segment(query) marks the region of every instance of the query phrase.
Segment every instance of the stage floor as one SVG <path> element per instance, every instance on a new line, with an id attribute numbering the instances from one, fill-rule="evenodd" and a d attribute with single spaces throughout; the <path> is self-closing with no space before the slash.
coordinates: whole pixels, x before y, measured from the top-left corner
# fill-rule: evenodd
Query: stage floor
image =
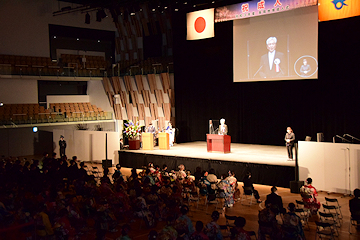
<path id="1" fill-rule="evenodd" d="M 249 163 L 266 164 L 284 166 L 295 166 L 295 161 L 287 161 L 287 152 L 285 146 L 257 145 L 251 144 L 247 144 L 231 143 L 231 153 L 226 153 L 228 154 L 213 152 L 211 153 L 207 152 L 207 143 L 198 141 L 199 142 L 195 142 L 176 144 L 168 150 L 161 150 L 160 151 L 158 147 L 154 147 L 154 150 L 125 150 L 129 152 L 158 155 L 169 156 L 185 157 L 206 159 L 213 160 L 219 160 L 237 162 Z"/>

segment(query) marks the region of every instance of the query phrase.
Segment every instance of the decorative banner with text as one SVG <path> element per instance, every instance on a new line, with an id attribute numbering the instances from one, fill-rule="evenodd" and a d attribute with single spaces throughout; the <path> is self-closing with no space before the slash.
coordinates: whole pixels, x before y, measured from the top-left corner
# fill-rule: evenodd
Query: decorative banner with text
<path id="1" fill-rule="evenodd" d="M 327 21 L 331 20 L 347 18 L 351 17 L 358 16 L 360 15 L 360 0 L 319 0 L 318 11 L 319 17 L 319 21 Z"/>
<path id="2" fill-rule="evenodd" d="M 215 17 L 215 22 L 220 22 L 253 17 L 276 13 L 286 11 L 292 10 L 297 8 L 304 7 L 313 6 L 317 4 L 318 0 L 254 0 L 246 2 L 235 4 L 227 6 L 216 8 Z"/>

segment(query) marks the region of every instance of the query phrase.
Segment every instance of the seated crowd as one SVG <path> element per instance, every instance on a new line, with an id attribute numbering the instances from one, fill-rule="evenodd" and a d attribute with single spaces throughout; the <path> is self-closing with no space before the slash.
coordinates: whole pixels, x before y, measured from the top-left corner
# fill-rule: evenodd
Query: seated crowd
<path id="1" fill-rule="evenodd" d="M 221 228 L 217 222 L 220 216 L 218 211 L 213 211 L 210 223 L 197 222 L 194 227 L 192 221 L 187 215 L 190 208 L 186 205 L 190 196 L 201 194 L 208 196 L 216 194 L 224 199 L 224 207 L 232 207 L 240 195 L 234 172 L 229 171 L 218 180 L 214 170 L 203 171 L 198 167 L 192 177 L 185 169 L 185 165 L 180 165 L 178 171 L 168 171 L 166 164 L 161 168 L 150 163 L 146 168 L 138 174 L 136 169 L 132 169 L 130 176 L 126 178 L 121 172 L 121 166 L 117 165 L 114 174 L 110 176 L 108 168 L 104 170 L 103 177 L 97 178 L 87 172 L 85 164 L 81 162 L 79 168 L 76 156 L 70 161 L 66 159 L 57 159 L 54 153 L 51 158 L 46 156 L 40 161 L 35 160 L 31 161 L 7 158 L 3 158 L 0 163 L 0 229 L 15 229 L 20 226 L 17 237 L 7 236 L 7 239 L 35 239 L 35 234 L 44 239 L 78 239 L 88 231 L 96 232 L 96 239 L 105 239 L 106 232 L 117 232 L 118 223 L 127 222 L 122 226 L 118 239 L 130 239 L 128 235 L 131 230 L 131 224 L 138 219 L 149 228 L 154 228 L 159 221 L 166 221 L 165 227 L 159 231 L 151 230 L 148 239 L 223 239 Z M 259 212 L 259 240 L 269 236 L 273 239 L 305 239 L 300 219 L 295 213 L 295 206 L 292 202 L 288 206 L 288 214 L 283 207 L 281 197 L 276 194 L 277 188 L 273 187 L 266 201 L 266 208 Z M 230 239 L 250 239 L 250 233 L 243 229 L 246 223 L 245 218 L 237 217 L 229 234 Z M 279 225 L 276 219 L 276 214 L 283 214 L 283 224 Z"/>

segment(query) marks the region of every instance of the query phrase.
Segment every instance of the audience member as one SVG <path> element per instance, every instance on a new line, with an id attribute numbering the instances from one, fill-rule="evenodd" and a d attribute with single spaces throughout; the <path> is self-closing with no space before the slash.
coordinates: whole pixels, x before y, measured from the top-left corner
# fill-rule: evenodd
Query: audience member
<path id="1" fill-rule="evenodd" d="M 276 209 L 276 213 L 284 213 L 287 211 L 283 208 L 283 204 L 281 196 L 278 195 L 276 186 L 273 186 L 271 189 L 271 193 L 267 195 L 266 202 L 265 200 L 265 205 L 270 205 L 275 211 Z"/>
<path id="2" fill-rule="evenodd" d="M 254 196 L 258 203 L 261 203 L 262 202 L 259 195 L 258 191 L 254 189 L 253 183 L 251 178 L 251 174 L 249 171 L 243 179 L 244 189 L 247 188 L 251 189 L 252 193 L 253 191 Z"/>
<path id="3" fill-rule="evenodd" d="M 233 240 L 250 240 L 251 238 L 251 237 L 248 231 L 244 230 L 244 226 L 246 225 L 246 219 L 242 217 L 237 217 L 234 223 L 235 227 L 234 227 L 230 230 L 231 234 L 230 239 Z"/>
<path id="4" fill-rule="evenodd" d="M 208 236 L 203 232 L 203 227 L 204 229 L 203 222 L 201 221 L 197 221 L 195 226 L 196 226 L 195 228 L 196 230 L 190 237 L 191 240 L 209 240 Z"/>
<path id="5" fill-rule="evenodd" d="M 216 175 L 215 176 L 215 171 L 212 167 L 209 171 L 209 172 L 206 178 L 207 180 L 208 181 L 209 181 L 211 185 L 211 189 L 214 190 L 218 189 L 217 188 L 218 179 Z"/>
<path id="6" fill-rule="evenodd" d="M 305 185 L 300 188 L 301 196 L 306 208 L 310 209 L 311 213 L 315 215 L 320 208 L 321 204 L 319 200 L 317 198 L 318 195 L 316 190 L 315 187 L 312 186 L 312 178 L 307 178 L 306 183 L 306 185 Z"/>
<path id="7" fill-rule="evenodd" d="M 259 235 L 259 240 L 264 240 L 266 239 L 266 235 L 270 235 L 271 239 L 276 239 L 280 236 L 278 236 L 279 232 L 279 227 L 276 218 L 276 214 L 274 209 L 269 206 L 265 206 L 267 207 L 259 212 L 258 216 L 259 220 L 258 219 L 259 226 L 258 237 Z"/>
<path id="8" fill-rule="evenodd" d="M 221 229 L 217 222 L 220 216 L 220 215 L 218 211 L 214 211 L 211 216 L 212 220 L 212 221 L 208 223 L 205 227 L 205 231 L 207 235 L 210 240 L 221 240 L 223 239 L 223 235 L 222 234 Z"/>
<path id="9" fill-rule="evenodd" d="M 360 189 L 355 189 L 354 192 L 354 199 L 353 197 L 350 201 L 349 199 L 349 206 L 352 219 L 356 220 L 359 225 L 360 223 Z"/>
<path id="10" fill-rule="evenodd" d="M 187 215 L 187 214 L 189 210 L 188 206 L 184 205 L 182 207 L 181 205 L 180 211 L 181 215 L 176 219 L 175 224 L 175 228 L 179 234 L 179 236 L 185 237 L 183 238 L 185 239 L 189 239 L 189 238 L 194 232 L 194 228 L 191 220 Z"/>
<path id="11" fill-rule="evenodd" d="M 282 239 L 286 240 L 290 240 L 294 239 L 295 240 L 300 240 L 305 239 L 305 238 L 300 217 L 295 214 L 295 204 L 293 203 L 289 203 L 288 208 L 289 212 L 285 213 L 283 219 L 283 225 L 281 226 L 282 234 Z"/>

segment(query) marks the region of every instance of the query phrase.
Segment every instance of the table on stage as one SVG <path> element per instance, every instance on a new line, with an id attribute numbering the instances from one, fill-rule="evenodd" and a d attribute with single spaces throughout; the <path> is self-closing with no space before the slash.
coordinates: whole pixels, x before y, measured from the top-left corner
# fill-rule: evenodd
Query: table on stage
<path id="1" fill-rule="evenodd" d="M 210 152 L 216 152 L 229 153 L 231 152 L 230 148 L 231 140 L 231 136 L 227 135 L 208 134 L 207 135 L 207 151 Z"/>

